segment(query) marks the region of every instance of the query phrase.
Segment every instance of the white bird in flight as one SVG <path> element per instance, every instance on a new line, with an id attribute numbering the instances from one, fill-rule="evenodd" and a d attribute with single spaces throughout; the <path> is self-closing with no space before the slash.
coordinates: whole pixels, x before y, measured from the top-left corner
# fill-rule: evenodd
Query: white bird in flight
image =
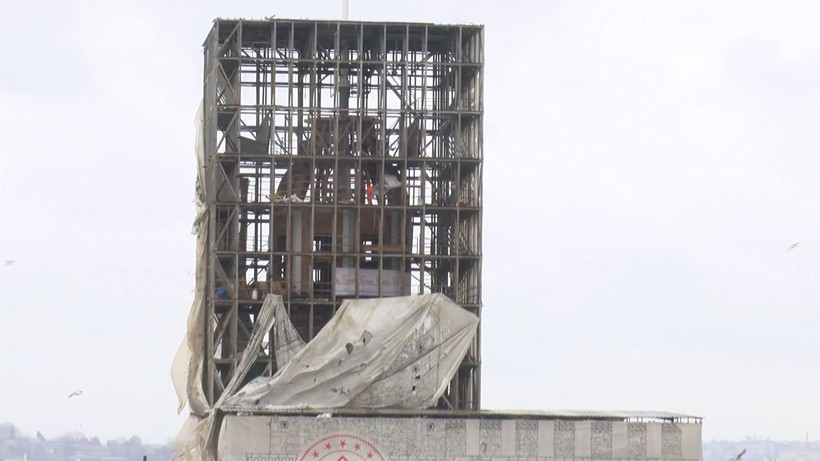
<path id="1" fill-rule="evenodd" d="M 735 461 L 740 461 L 743 456 L 746 452 L 746 451 L 745 447 L 742 451 L 737 454 L 734 458 L 730 458 L 730 460 Z"/>
<path id="2" fill-rule="evenodd" d="M 73 397 L 82 395 L 83 391 L 81 390 L 77 391 L 75 391 L 70 393 L 68 396 L 68 398 L 72 398 Z"/>
<path id="3" fill-rule="evenodd" d="M 798 247 L 800 242 L 796 242 L 796 243 L 791 244 L 787 250 L 788 251 L 790 251 Z"/>

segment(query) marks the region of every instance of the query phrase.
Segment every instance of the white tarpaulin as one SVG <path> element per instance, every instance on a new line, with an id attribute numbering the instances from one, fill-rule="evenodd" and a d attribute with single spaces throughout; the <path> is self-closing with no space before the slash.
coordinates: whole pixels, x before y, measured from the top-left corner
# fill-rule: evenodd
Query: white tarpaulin
<path id="1" fill-rule="evenodd" d="M 428 408 L 434 406 L 447 387 L 474 338 L 479 319 L 442 294 L 345 301 L 337 313 L 322 331 L 272 377 L 254 379 L 233 396 L 224 401 L 223 409 L 246 411 L 283 408 Z"/>
<path id="2" fill-rule="evenodd" d="M 206 244 L 208 240 L 207 211 L 205 204 L 207 196 L 207 182 L 204 176 L 205 154 L 203 143 L 204 115 L 204 107 L 201 103 L 195 118 L 196 133 L 195 150 L 197 165 L 196 190 L 194 200 L 196 211 L 196 217 L 191 231 L 196 237 L 196 268 L 194 298 L 188 316 L 186 333 L 172 363 L 171 376 L 179 400 L 178 413 L 182 411 L 187 401 L 190 411 L 195 415 L 204 416 L 209 408 L 202 386 L 202 382 L 205 353 L 204 349 L 205 341 L 204 321 L 205 317 L 205 301 L 203 294 L 207 276 Z"/>
<path id="3" fill-rule="evenodd" d="M 280 300 L 275 309 L 275 318 L 279 320 L 274 323 L 272 334 L 273 353 L 277 364 L 285 365 L 306 346 L 304 342 L 290 320 L 284 305 Z"/>

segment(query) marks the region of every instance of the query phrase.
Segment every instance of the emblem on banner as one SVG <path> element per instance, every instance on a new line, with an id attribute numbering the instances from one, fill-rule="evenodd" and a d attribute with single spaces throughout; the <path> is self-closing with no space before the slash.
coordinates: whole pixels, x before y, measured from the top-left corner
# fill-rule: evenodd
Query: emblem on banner
<path id="1" fill-rule="evenodd" d="M 386 461 L 374 444 L 359 436 L 350 434 L 333 434 L 322 438 L 312 443 L 303 453 L 298 460 L 302 461 Z"/>

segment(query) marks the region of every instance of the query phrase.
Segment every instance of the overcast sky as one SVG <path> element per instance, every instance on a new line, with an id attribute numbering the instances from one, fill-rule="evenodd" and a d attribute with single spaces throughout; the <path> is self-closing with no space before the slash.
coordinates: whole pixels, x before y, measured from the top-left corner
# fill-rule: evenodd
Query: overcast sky
<path id="1" fill-rule="evenodd" d="M 747 436 L 820 440 L 820 183 L 820 1 L 552 1 L 512 2 L 418 0 L 406 2 L 351 0 L 350 19 L 486 24 L 484 216 L 483 404 L 485 408 L 667 410 L 704 416 L 704 439 L 738 439 Z M 73 430 L 107 439 L 135 435 L 156 443 L 169 440 L 181 425 L 168 370 L 182 335 L 193 288 L 193 118 L 202 93 L 202 44 L 214 17 L 339 19 L 341 1 L 132 1 L 60 1 L 5 4 L 0 21 L 0 256 L 0 268 L 0 419 L 51 437 Z"/>

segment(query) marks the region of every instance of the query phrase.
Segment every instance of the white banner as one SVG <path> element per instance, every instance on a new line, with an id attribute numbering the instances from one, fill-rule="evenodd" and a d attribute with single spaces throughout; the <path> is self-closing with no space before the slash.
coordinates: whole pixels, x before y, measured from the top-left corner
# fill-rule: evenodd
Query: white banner
<path id="1" fill-rule="evenodd" d="M 409 278 L 409 274 L 401 271 L 393 270 L 382 270 L 381 287 L 382 291 L 381 296 L 385 297 L 402 296 L 403 279 Z M 336 268 L 335 279 L 335 295 L 340 296 L 352 296 L 356 295 L 356 272 L 355 268 Z M 359 284 L 359 296 L 379 296 L 379 269 L 359 269 L 358 286 Z"/>

